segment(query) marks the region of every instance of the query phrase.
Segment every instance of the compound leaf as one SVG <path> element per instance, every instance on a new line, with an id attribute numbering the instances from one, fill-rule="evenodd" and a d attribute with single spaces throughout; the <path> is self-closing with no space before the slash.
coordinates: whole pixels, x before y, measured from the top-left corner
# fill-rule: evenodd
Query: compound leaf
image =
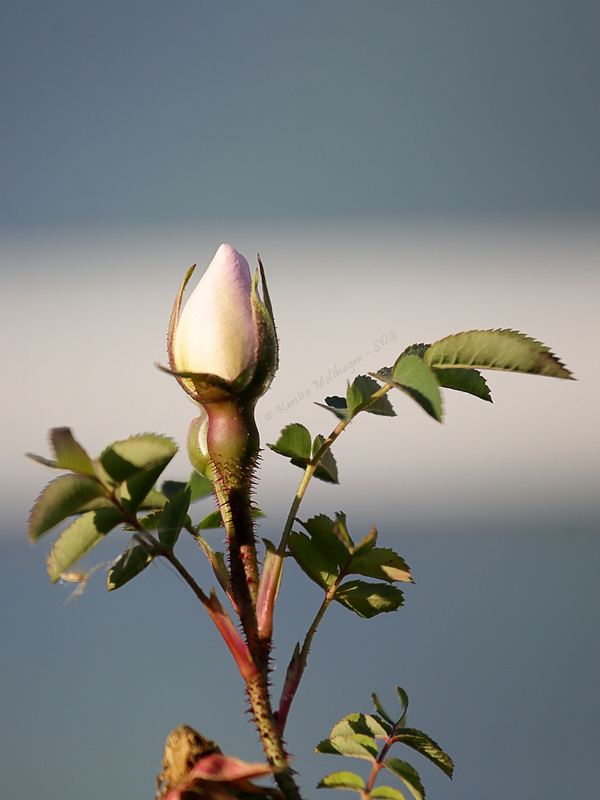
<path id="1" fill-rule="evenodd" d="M 301 568 L 309 577 L 326 591 L 333 585 L 339 574 L 337 563 L 313 540 L 303 533 L 291 532 L 289 539 L 288 546 L 291 554 Z"/>

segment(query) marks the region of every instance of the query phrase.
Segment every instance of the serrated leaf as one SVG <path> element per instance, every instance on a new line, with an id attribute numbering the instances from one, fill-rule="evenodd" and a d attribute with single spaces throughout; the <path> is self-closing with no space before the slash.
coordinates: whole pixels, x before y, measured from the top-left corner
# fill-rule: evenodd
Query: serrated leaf
<path id="1" fill-rule="evenodd" d="M 365 554 L 352 559 L 350 569 L 352 573 L 390 582 L 400 581 L 405 582 L 412 582 L 409 568 L 404 560 L 391 549 L 375 547 Z"/>
<path id="2" fill-rule="evenodd" d="M 378 745 L 371 737 L 360 734 L 353 734 L 348 736 L 337 736 L 324 740 L 317 745 L 315 752 L 327 754 L 339 754 L 344 756 L 361 758 L 372 762 L 376 760 L 378 753 Z"/>
<path id="3" fill-rule="evenodd" d="M 60 579 L 61 574 L 67 571 L 85 555 L 97 544 L 114 528 L 123 522 L 123 517 L 120 512 L 113 508 L 88 512 L 77 518 L 60 536 L 53 547 L 47 562 L 49 575 L 53 583 Z"/>
<path id="4" fill-rule="evenodd" d="M 187 514 L 190 503 L 191 495 L 191 490 L 189 485 L 172 497 L 165 505 L 159 517 L 158 532 L 158 536 L 161 543 L 171 551 L 174 546 L 182 528 L 187 521 L 191 523 Z"/>
<path id="5" fill-rule="evenodd" d="M 303 468 L 311 457 L 311 437 L 309 431 L 302 425 L 298 423 L 293 423 L 283 428 L 276 443 L 266 445 L 273 451 L 291 459 L 292 463 Z"/>
<path id="6" fill-rule="evenodd" d="M 52 428 L 50 432 L 50 437 L 56 456 L 56 460 L 55 467 L 62 469 L 67 469 L 82 475 L 94 476 L 94 468 L 92 460 L 80 443 L 75 440 L 69 427 Z"/>
<path id="7" fill-rule="evenodd" d="M 373 549 L 376 543 L 378 534 L 376 527 L 372 526 L 371 531 L 363 539 L 360 543 L 353 548 L 353 557 L 356 558 L 365 555 Z"/>
<path id="8" fill-rule="evenodd" d="M 368 736 L 379 738 L 387 738 L 389 734 L 389 729 L 386 729 L 376 717 L 359 713 L 353 713 L 348 715 L 335 725 L 331 731 L 330 738 L 340 736 L 348 736 L 357 733 Z"/>
<path id="9" fill-rule="evenodd" d="M 334 456 L 329 448 L 323 454 L 318 465 L 317 465 L 314 473 L 314 477 L 327 482 L 337 484 L 339 483 L 338 476 L 337 465 Z M 314 440 L 313 444 L 312 453 L 313 458 L 317 454 L 326 439 L 321 435 L 317 435 Z"/>
<path id="10" fill-rule="evenodd" d="M 317 545 L 337 562 L 340 567 L 345 566 L 349 560 L 351 544 L 338 536 L 339 528 L 334 528 L 335 522 L 324 514 L 320 514 L 304 522 L 300 521 L 300 523 L 308 532 Z"/>
<path id="11" fill-rule="evenodd" d="M 350 413 L 348 409 L 346 399 L 337 396 L 325 397 L 325 403 L 314 403 L 318 406 L 332 412 L 337 418 L 344 421 L 348 421 L 351 417 Z"/>
<path id="12" fill-rule="evenodd" d="M 385 767 L 396 776 L 399 777 L 408 789 L 415 800 L 424 800 L 425 792 L 418 773 L 411 765 L 397 758 L 389 758 L 383 762 Z"/>
<path id="13" fill-rule="evenodd" d="M 463 368 L 491 369 L 542 375 L 559 378 L 572 379 L 572 374 L 565 366 L 545 345 L 522 333 L 508 329 L 497 329 L 493 330 L 472 330 L 448 336 L 432 344 L 425 352 L 423 357 L 426 364 L 436 368 L 446 368 L 450 367 Z"/>
<path id="14" fill-rule="evenodd" d="M 140 434 L 121 441 L 116 442 L 106 448 L 101 455 L 99 460 L 103 468 L 116 483 L 120 483 L 129 479 L 137 473 L 151 468 L 161 463 L 168 464 L 177 451 L 177 447 L 173 441 L 166 437 L 154 434 Z"/>
<path id="15" fill-rule="evenodd" d="M 453 766 L 452 759 L 445 753 L 433 739 L 423 732 L 417 729 L 409 728 L 401 728 L 395 732 L 393 741 L 402 743 L 410 747 L 425 756 L 434 763 L 446 774 L 452 778 Z"/>
<path id="16" fill-rule="evenodd" d="M 405 795 L 397 789 L 389 786 L 382 785 L 372 789 L 369 794 L 369 798 L 379 798 L 382 800 L 407 800 Z"/>
<path id="17" fill-rule="evenodd" d="M 396 688 L 396 692 L 401 705 L 402 710 L 400 718 L 400 723 L 405 719 L 409 703 L 408 695 L 402 688 L 397 686 Z"/>
<path id="18" fill-rule="evenodd" d="M 370 618 L 379 614 L 397 610 L 403 603 L 403 593 L 394 586 L 388 584 L 372 583 L 356 580 L 346 582 L 339 586 L 333 598 L 360 616 L 366 618 Z"/>
<path id="19" fill-rule="evenodd" d="M 449 368 L 443 369 L 433 368 L 433 371 L 438 381 L 440 386 L 470 394 L 488 402 L 492 402 L 491 394 L 485 378 L 476 369 L 465 369 Z"/>
<path id="20" fill-rule="evenodd" d="M 406 355 L 399 358 L 394 365 L 391 382 L 394 387 L 399 389 L 411 397 L 432 417 L 440 423 L 443 416 L 442 401 L 437 377 L 418 355 Z"/>
<path id="21" fill-rule="evenodd" d="M 372 692 L 371 695 L 371 699 L 378 714 L 381 718 L 392 726 L 395 724 L 391 717 L 389 716 L 383 708 L 376 693 Z"/>
<path id="22" fill-rule="evenodd" d="M 333 585 L 339 574 L 337 563 L 311 539 L 303 533 L 293 532 L 289 536 L 288 547 L 291 554 L 301 568 L 309 577 L 326 591 Z"/>
<path id="23" fill-rule="evenodd" d="M 326 776 L 317 784 L 317 788 L 346 789 L 361 792 L 365 787 L 364 779 L 355 773 L 344 771 L 332 773 Z"/>
<path id="24" fill-rule="evenodd" d="M 347 393 L 347 405 L 352 417 L 365 406 L 373 394 L 381 388 L 380 384 L 371 377 L 359 374 L 348 388 Z M 388 397 L 384 395 L 366 407 L 365 410 L 369 413 L 386 416 L 396 416 L 395 412 L 392 407 Z"/>
<path id="25" fill-rule="evenodd" d="M 38 497 L 30 513 L 27 531 L 30 541 L 35 541 L 58 524 L 68 517 L 81 511 L 91 500 L 104 495 L 104 489 L 95 479 L 79 474 L 67 474 L 59 477 L 48 484 Z"/>
<path id="26" fill-rule="evenodd" d="M 123 586 L 143 571 L 152 561 L 156 554 L 148 546 L 138 544 L 128 549 L 118 557 L 109 571 L 107 579 L 107 587 L 108 591 L 113 591 Z"/>

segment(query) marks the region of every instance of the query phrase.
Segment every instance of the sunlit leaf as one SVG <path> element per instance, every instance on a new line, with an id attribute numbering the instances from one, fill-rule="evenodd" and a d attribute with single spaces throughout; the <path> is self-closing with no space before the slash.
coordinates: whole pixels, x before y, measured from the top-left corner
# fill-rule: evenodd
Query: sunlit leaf
<path id="1" fill-rule="evenodd" d="M 59 477 L 48 484 L 39 496 L 30 512 L 27 531 L 30 540 L 35 541 L 66 518 L 79 512 L 92 500 L 104 495 L 104 488 L 94 479 L 83 475 L 67 474 Z"/>
<path id="2" fill-rule="evenodd" d="M 409 568 L 404 560 L 391 549 L 383 548 L 373 548 L 367 554 L 352 558 L 351 567 L 352 573 L 390 582 L 400 581 L 405 582 L 412 582 Z"/>
<path id="3" fill-rule="evenodd" d="M 485 378 L 476 369 L 462 369 L 452 368 L 442 369 L 432 368 L 440 386 L 470 394 L 488 402 L 492 402 L 491 394 Z"/>
<path id="4" fill-rule="evenodd" d="M 425 792 L 418 773 L 411 765 L 397 758 L 389 758 L 384 761 L 384 765 L 388 770 L 401 779 L 412 795 L 415 800 L 424 800 Z"/>
<path id="5" fill-rule="evenodd" d="M 347 402 L 348 408 L 352 416 L 364 407 L 374 393 L 381 388 L 380 384 L 371 377 L 359 374 L 348 388 L 347 393 Z M 375 401 L 366 406 L 365 410 L 370 413 L 385 416 L 396 416 L 395 412 L 386 394 Z"/>
<path id="6" fill-rule="evenodd" d="M 431 416 L 441 423 L 443 414 L 442 407 L 442 401 L 437 378 L 421 358 L 416 355 L 401 356 L 394 366 L 392 376 L 393 385 L 410 396 Z"/>
<path id="7" fill-rule="evenodd" d="M 403 593 L 394 586 L 388 584 L 372 583 L 356 580 L 352 580 L 341 584 L 335 592 L 335 599 L 342 604 L 360 616 L 366 618 L 370 618 L 378 614 L 397 610 L 403 603 Z"/>
<path id="8" fill-rule="evenodd" d="M 337 563 L 341 567 L 345 566 L 350 557 L 350 549 L 353 545 L 338 536 L 339 528 L 335 528 L 335 522 L 324 514 L 320 514 L 306 521 L 300 523 L 309 533 L 318 546 L 333 558 Z"/>
<path id="9" fill-rule="evenodd" d="M 67 571 L 85 555 L 97 544 L 114 528 L 124 521 L 121 513 L 114 508 L 88 512 L 77 518 L 60 536 L 53 547 L 47 562 L 49 575 L 53 583 L 60 579 L 61 574 Z"/>
<path id="10" fill-rule="evenodd" d="M 381 738 L 387 738 L 390 731 L 388 727 L 387 729 L 373 716 L 360 713 L 352 713 L 345 717 L 333 727 L 330 737 L 343 736 L 348 736 L 357 733 L 369 736 Z"/>
<path id="11" fill-rule="evenodd" d="M 378 753 L 378 745 L 371 737 L 360 734 L 354 734 L 347 736 L 337 736 L 324 740 L 317 745 L 315 752 L 326 754 L 337 754 L 365 759 L 372 762 L 376 760 Z"/>
<path id="12" fill-rule="evenodd" d="M 117 483 L 125 481 L 137 473 L 164 462 L 166 467 L 177 451 L 177 447 L 172 440 L 166 437 L 154 434 L 140 434 L 125 440 L 116 442 L 105 449 L 101 455 L 99 460 L 102 466 L 109 476 Z"/>
<path id="13" fill-rule="evenodd" d="M 55 467 L 70 470 L 76 473 L 90 476 L 94 476 L 94 468 L 92 460 L 80 443 L 75 440 L 69 427 L 52 428 L 49 435 L 56 454 L 56 462 Z"/>
<path id="14" fill-rule="evenodd" d="M 451 758 L 426 734 L 419 730 L 411 728 L 403 728 L 396 730 L 393 742 L 400 742 L 410 747 L 425 756 L 438 766 L 444 773 L 451 777 L 453 770 L 453 763 Z"/>
<path id="15" fill-rule="evenodd" d="M 108 591 L 113 591 L 123 586 L 143 571 L 151 562 L 156 554 L 147 546 L 138 544 L 130 548 L 120 555 L 111 568 L 108 573 L 107 582 L 107 587 Z"/>
<path id="16" fill-rule="evenodd" d="M 373 788 L 369 794 L 369 798 L 379 798 L 382 800 L 407 800 L 406 795 L 405 795 L 397 789 L 389 786 L 382 785 Z"/>
<path id="17" fill-rule="evenodd" d="M 292 532 L 289 538 L 288 547 L 291 554 L 304 572 L 315 582 L 324 589 L 327 590 L 332 586 L 339 574 L 337 563 L 311 539 L 303 533 Z"/>
<path id="18" fill-rule="evenodd" d="M 364 779 L 355 773 L 344 771 L 332 773 L 326 776 L 317 784 L 317 788 L 346 789 L 361 792 L 365 787 Z"/>
<path id="19" fill-rule="evenodd" d="M 314 472 L 314 477 L 327 482 L 336 484 L 339 483 L 338 476 L 337 465 L 334 456 L 329 448 L 323 454 Z M 322 435 L 317 435 L 313 443 L 312 452 L 312 458 L 316 455 L 326 440 Z"/>
<path id="20" fill-rule="evenodd" d="M 522 333 L 508 329 L 474 330 L 463 332 L 446 337 L 432 344 L 423 355 L 424 362 L 433 368 L 470 368 L 503 370 L 571 379 L 573 375 L 558 358 L 546 346 Z"/>
<path id="21" fill-rule="evenodd" d="M 266 445 L 273 451 L 291 459 L 292 463 L 303 468 L 311 457 L 311 437 L 309 431 L 302 425 L 298 423 L 293 423 L 283 428 L 276 443 Z"/>

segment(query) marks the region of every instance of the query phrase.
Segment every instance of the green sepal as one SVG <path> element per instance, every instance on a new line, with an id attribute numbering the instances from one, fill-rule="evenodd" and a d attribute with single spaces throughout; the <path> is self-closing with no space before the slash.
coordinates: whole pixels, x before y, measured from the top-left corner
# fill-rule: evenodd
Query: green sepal
<path id="1" fill-rule="evenodd" d="M 62 573 L 67 571 L 84 556 L 114 528 L 123 522 L 123 515 L 115 508 L 87 512 L 75 520 L 58 538 L 52 549 L 47 562 L 48 573 L 53 583 L 59 580 Z"/>
<path id="2" fill-rule="evenodd" d="M 405 744 L 426 757 L 434 763 L 446 774 L 451 778 L 453 771 L 453 764 L 452 760 L 439 746 L 433 739 L 423 732 L 417 729 L 409 728 L 401 728 L 394 731 L 393 743 L 399 742 Z"/>
<path id="3" fill-rule="evenodd" d="M 147 545 L 138 544 L 129 548 L 117 558 L 108 573 L 107 580 L 107 587 L 108 591 L 113 591 L 123 586 L 139 574 L 150 564 L 157 553 L 155 549 Z"/>
<path id="4" fill-rule="evenodd" d="M 522 333 L 509 329 L 496 329 L 492 330 L 471 330 L 448 336 L 430 345 L 424 353 L 423 358 L 427 365 L 437 368 L 465 368 L 488 369 L 543 375 L 559 378 L 572 379 L 572 374 L 558 358 L 545 345 Z"/>
<path id="5" fill-rule="evenodd" d="M 397 789 L 390 786 L 382 785 L 373 788 L 369 794 L 369 798 L 380 798 L 380 800 L 407 800 L 406 795 Z"/>
<path id="6" fill-rule="evenodd" d="M 316 788 L 345 789 L 360 792 L 365 789 L 365 784 L 363 778 L 355 773 L 347 771 L 338 771 L 330 774 L 326 776 L 318 783 Z"/>
<path id="7" fill-rule="evenodd" d="M 425 792 L 418 773 L 411 765 L 406 762 L 396 758 L 388 758 L 383 763 L 386 768 L 395 775 L 400 778 L 408 789 L 415 800 L 424 800 L 425 796 Z"/>
<path id="8" fill-rule="evenodd" d="M 46 486 L 37 499 L 30 513 L 27 530 L 28 538 L 33 542 L 68 517 L 82 511 L 87 504 L 99 497 L 104 498 L 104 487 L 93 478 L 79 474 L 65 474 L 52 481 Z M 110 502 L 106 498 L 106 503 L 111 506 Z"/>
<path id="9" fill-rule="evenodd" d="M 289 538 L 288 547 L 291 554 L 301 568 L 309 577 L 326 591 L 330 590 L 339 574 L 337 562 L 331 557 L 315 542 L 304 533 L 292 532 Z"/>
<path id="10" fill-rule="evenodd" d="M 364 759 L 373 762 L 376 760 L 378 753 L 378 746 L 372 737 L 361 734 L 354 734 L 346 736 L 333 736 L 320 742 L 315 749 L 315 752 L 325 754 L 336 754 Z"/>
<path id="11" fill-rule="evenodd" d="M 397 587 L 381 583 L 373 583 L 357 580 L 351 580 L 340 585 L 335 592 L 334 599 L 363 618 L 371 618 L 379 614 L 394 611 L 403 605 L 403 593 Z"/>
<path id="12" fill-rule="evenodd" d="M 333 727 L 330 737 L 343 736 L 347 736 L 358 733 L 368 736 L 384 739 L 388 737 L 391 729 L 389 726 L 385 726 L 375 716 L 358 713 L 352 713 L 345 717 Z"/>

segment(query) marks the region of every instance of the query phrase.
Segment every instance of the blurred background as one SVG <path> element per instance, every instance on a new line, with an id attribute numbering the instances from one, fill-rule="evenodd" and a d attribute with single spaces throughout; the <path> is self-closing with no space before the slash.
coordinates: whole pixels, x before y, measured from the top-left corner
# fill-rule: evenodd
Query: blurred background
<path id="1" fill-rule="evenodd" d="M 393 710 L 396 684 L 410 694 L 409 724 L 427 731 L 457 762 L 452 784 L 421 756 L 396 751 L 419 770 L 431 800 L 503 800 L 507 795 L 561 800 L 591 793 L 600 741 L 599 516 L 598 375 L 592 361 L 599 335 L 600 169 L 600 8 L 597 3 L 355 2 L 263 2 L 4 0 L 0 8 L 2 167 L 0 229 L 3 400 L 1 474 L 1 757 L 3 789 L 13 798 L 152 797 L 166 734 L 179 723 L 191 724 L 231 753 L 254 761 L 262 756 L 244 707 L 241 681 L 206 616 L 177 577 L 159 563 L 125 588 L 107 596 L 99 568 L 80 597 L 72 597 L 73 585 L 50 586 L 44 566 L 53 535 L 31 549 L 24 536 L 28 510 L 51 473 L 23 458 L 28 450 L 48 456 L 47 429 L 68 424 L 92 454 L 134 432 L 157 431 L 183 442 L 194 409 L 176 383 L 153 366 L 165 360 L 166 329 L 174 296 L 190 263 L 205 267 L 222 241 L 265 263 L 281 341 L 281 367 L 272 388 L 257 407 L 262 441 L 274 443 L 282 426 L 295 421 L 326 435 L 335 419 L 313 403 L 345 391 L 345 378 L 391 365 L 405 346 L 469 328 L 513 327 L 542 340 L 570 366 L 578 382 L 490 373 L 493 405 L 445 393 L 446 423 L 441 427 L 403 396 L 392 397 L 398 419 L 358 418 L 336 446 L 341 486 L 313 485 L 299 516 L 345 511 L 356 539 L 376 524 L 382 544 L 403 554 L 416 577 L 402 610 L 369 623 L 335 607 L 318 632 L 306 677 L 288 722 L 288 738 L 306 797 L 334 795 L 313 788 L 328 770 L 354 768 L 349 761 L 310 754 L 334 723 L 350 711 L 369 711 L 372 690 Z M 321 595 L 289 564 L 277 614 L 274 685 L 277 696 L 289 655 L 315 613 Z M 266 449 L 256 499 L 265 512 L 260 534 L 276 540 L 302 473 Z M 113 560 L 125 546 L 126 534 L 115 531 L 82 568 Z M 213 581 L 198 549 L 183 540 L 180 553 L 206 589 Z M 168 477 L 185 478 L 189 470 L 184 452 L 169 467 Z M 210 498 L 194 510 L 198 519 L 213 509 Z"/>

